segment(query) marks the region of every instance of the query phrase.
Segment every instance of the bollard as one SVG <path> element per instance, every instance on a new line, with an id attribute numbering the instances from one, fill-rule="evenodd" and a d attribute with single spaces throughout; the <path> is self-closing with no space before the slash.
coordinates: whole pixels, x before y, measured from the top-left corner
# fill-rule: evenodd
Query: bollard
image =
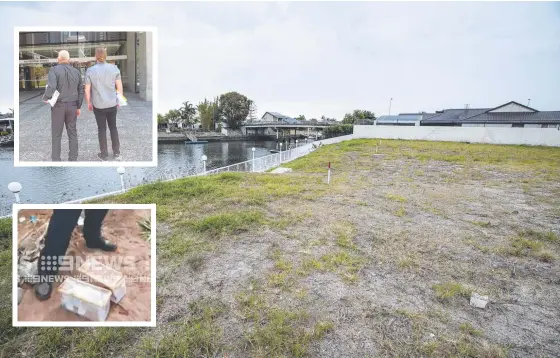
<path id="1" fill-rule="evenodd" d="M 125 168 L 121 166 L 117 168 L 117 172 L 120 176 L 121 184 L 121 191 L 124 192 L 125 192 L 125 188 L 124 179 Z"/>
<path id="2" fill-rule="evenodd" d="M 203 173 L 205 176 L 206 172 L 206 166 L 207 156 L 205 155 L 204 154 L 201 158 L 201 159 L 203 163 Z"/>
<path id="3" fill-rule="evenodd" d="M 255 152 L 256 148 L 254 147 L 252 147 L 252 171 L 255 172 Z"/>
<path id="4" fill-rule="evenodd" d="M 298 141 L 297 139 L 295 140 L 296 146 L 296 159 L 299 155 Z"/>
<path id="5" fill-rule="evenodd" d="M 8 185 L 8 189 L 14 194 L 16 202 L 16 204 L 20 204 L 20 199 L 19 194 L 22 189 L 22 185 L 18 182 L 10 182 Z"/>
<path id="6" fill-rule="evenodd" d="M 328 176 L 327 180 L 328 184 L 330 184 L 331 172 L 331 164 L 329 161 L 328 166 Z"/>
<path id="7" fill-rule="evenodd" d="M 280 142 L 279 155 L 279 165 L 281 165 L 282 161 L 282 148 L 283 144 L 284 143 Z"/>

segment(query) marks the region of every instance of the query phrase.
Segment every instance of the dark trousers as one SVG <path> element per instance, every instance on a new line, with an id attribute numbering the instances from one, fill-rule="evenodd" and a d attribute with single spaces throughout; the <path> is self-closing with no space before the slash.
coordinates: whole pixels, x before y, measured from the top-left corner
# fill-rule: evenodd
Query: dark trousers
<path id="1" fill-rule="evenodd" d="M 65 255 L 69 245 L 72 233 L 77 223 L 82 211 L 81 209 L 55 209 L 50 219 L 45 240 L 45 245 L 40 255 L 38 273 L 43 276 L 55 275 L 58 271 L 59 258 Z M 109 209 L 86 209 L 83 230 L 84 237 L 88 246 L 97 246 L 100 240 L 102 223 Z M 50 265 L 42 265 L 42 261 L 49 263 L 50 259 Z"/>
<path id="2" fill-rule="evenodd" d="M 107 138 L 106 133 L 108 125 L 110 133 L 113 154 L 118 155 L 120 154 L 120 146 L 117 128 L 116 124 L 117 106 L 103 109 L 95 108 L 94 106 L 94 113 L 96 120 L 98 128 L 98 137 L 101 156 L 105 158 L 108 157 Z"/>
<path id="3" fill-rule="evenodd" d="M 69 141 L 69 148 L 68 161 L 76 161 L 78 156 L 78 141 L 76 124 L 77 118 L 77 106 L 75 102 L 70 102 L 64 103 L 60 102 L 55 104 L 55 106 L 51 107 L 51 119 L 52 141 L 52 148 L 51 157 L 52 161 L 61 161 L 61 140 L 63 131 L 65 126 Z"/>

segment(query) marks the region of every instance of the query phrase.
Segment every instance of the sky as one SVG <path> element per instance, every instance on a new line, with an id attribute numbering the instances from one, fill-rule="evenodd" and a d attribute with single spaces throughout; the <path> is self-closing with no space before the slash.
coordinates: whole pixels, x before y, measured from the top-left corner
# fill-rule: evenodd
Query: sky
<path id="1" fill-rule="evenodd" d="M 158 109 L 158 114 L 179 107 L 184 100 L 197 103 L 229 91 L 240 92 L 256 102 L 259 117 L 269 110 L 291 116 L 304 115 L 308 118 L 328 117 L 342 119 L 345 113 L 358 109 L 371 110 L 378 116 L 389 114 L 389 99 L 393 97 L 391 113 L 433 111 L 445 108 L 480 108 L 493 107 L 514 100 L 524 104 L 531 98 L 531 106 L 539 110 L 560 110 L 560 2 L 537 3 L 521 2 L 468 3 L 346 2 L 258 2 L 228 3 L 128 2 L 95 3 L 90 1 L 75 3 L 0 3 L 1 21 L 0 52 L 4 57 L 0 72 L 0 112 L 13 107 L 14 51 L 13 26 L 154 26 L 158 28 Z"/>

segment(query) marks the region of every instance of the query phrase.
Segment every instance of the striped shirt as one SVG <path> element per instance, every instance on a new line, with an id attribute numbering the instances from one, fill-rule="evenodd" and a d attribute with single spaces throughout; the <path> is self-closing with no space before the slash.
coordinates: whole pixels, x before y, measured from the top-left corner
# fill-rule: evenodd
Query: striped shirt
<path id="1" fill-rule="evenodd" d="M 92 103 L 95 108 L 103 109 L 117 106 L 117 101 L 116 80 L 121 80 L 121 76 L 120 71 L 116 65 L 98 62 L 97 64 L 89 68 L 86 72 L 85 85 L 91 85 L 91 93 Z"/>

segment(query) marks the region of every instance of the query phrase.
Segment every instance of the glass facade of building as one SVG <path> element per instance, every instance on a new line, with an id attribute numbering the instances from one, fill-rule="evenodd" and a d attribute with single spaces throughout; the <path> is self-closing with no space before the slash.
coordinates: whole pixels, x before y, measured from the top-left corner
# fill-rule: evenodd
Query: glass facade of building
<path id="1" fill-rule="evenodd" d="M 29 91 L 43 89 L 47 82 L 47 75 L 50 68 L 57 64 L 58 51 L 66 50 L 70 53 L 71 63 L 84 77 L 87 68 L 95 64 L 95 48 L 102 47 L 107 49 L 107 62 L 115 64 L 120 68 L 122 78 L 126 88 L 130 91 L 138 92 L 137 85 L 138 81 L 136 68 L 139 64 L 136 60 L 138 41 L 138 33 L 132 32 L 21 32 L 19 36 L 19 85 L 20 91 Z M 126 67 L 134 66 L 132 71 Z M 128 78 L 131 73 L 133 78 Z"/>

